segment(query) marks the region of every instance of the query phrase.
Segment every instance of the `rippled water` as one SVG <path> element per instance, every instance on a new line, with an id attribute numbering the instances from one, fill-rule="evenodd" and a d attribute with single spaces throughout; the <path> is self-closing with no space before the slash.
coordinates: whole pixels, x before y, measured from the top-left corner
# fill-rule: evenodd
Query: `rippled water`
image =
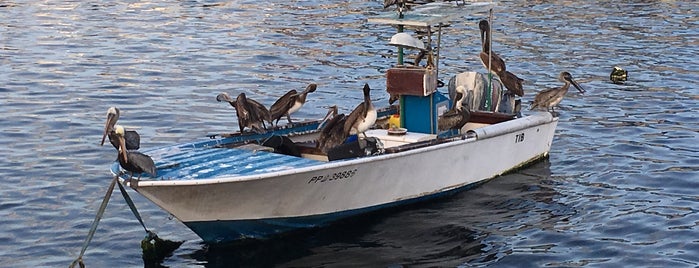
<path id="1" fill-rule="evenodd" d="M 347 266 L 360 267 L 433 266 L 699 266 L 699 119 L 697 115 L 699 95 L 699 5 L 693 1 L 636 1 L 504 1 L 495 9 L 494 49 L 508 61 L 508 69 L 526 80 L 524 102 L 530 101 L 536 91 L 562 84 L 555 79 L 561 70 L 569 71 L 589 92 L 583 96 L 572 92 L 563 100 L 558 128 L 549 159 L 446 199 L 368 216 L 299 236 L 259 244 L 228 248 L 207 248 L 191 231 L 137 194 L 133 196 L 148 226 L 164 238 L 186 241 L 162 266 Z M 384 72 L 394 61 L 391 47 L 386 45 L 393 29 L 364 23 L 367 16 L 380 12 L 381 1 L 176 1 L 168 2 L 0 1 L 0 113 L 0 183 L 0 266 L 67 266 L 77 255 L 110 180 L 107 168 L 116 155 L 111 147 L 98 145 L 107 107 L 122 108 L 122 124 L 140 131 L 143 149 L 204 138 L 204 134 L 236 129 L 232 108 L 214 100 L 219 92 L 245 92 L 267 105 L 289 89 L 301 89 L 313 81 L 320 85 L 298 117 L 315 118 L 324 113 L 324 106 L 337 103 L 344 112 L 360 102 L 363 82 L 380 89 Z M 145 234 L 117 193 L 110 204 L 85 257 L 88 266 L 109 267 L 143 266 L 139 242 Z M 446 29 L 441 70 L 444 79 L 462 70 L 481 70 L 476 15 L 455 23 Z M 615 64 L 629 70 L 630 80 L 624 85 L 611 84 L 607 77 Z M 388 96 L 377 89 L 371 96 L 377 103 L 386 103 Z"/>

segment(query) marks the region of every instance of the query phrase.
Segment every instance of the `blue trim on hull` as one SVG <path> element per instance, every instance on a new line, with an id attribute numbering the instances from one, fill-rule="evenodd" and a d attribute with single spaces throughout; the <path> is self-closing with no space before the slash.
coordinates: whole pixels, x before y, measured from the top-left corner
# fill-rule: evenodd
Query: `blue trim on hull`
<path id="1" fill-rule="evenodd" d="M 421 202 L 438 198 L 452 195 L 464 190 L 470 189 L 484 182 L 482 181 L 463 186 L 459 188 L 424 196 L 364 208 L 319 215 L 296 217 L 247 220 L 215 221 L 184 222 L 184 224 L 197 234 L 206 244 L 227 243 L 247 239 L 267 239 L 293 231 L 326 226 L 342 219 L 390 208 Z"/>

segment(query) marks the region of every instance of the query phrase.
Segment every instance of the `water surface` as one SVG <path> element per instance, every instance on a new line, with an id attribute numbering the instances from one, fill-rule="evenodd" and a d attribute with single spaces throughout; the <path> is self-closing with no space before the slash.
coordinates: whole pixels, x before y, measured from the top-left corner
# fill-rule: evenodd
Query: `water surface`
<path id="1" fill-rule="evenodd" d="M 333 266 L 365 267 L 548 266 L 652 266 L 675 267 L 699 265 L 699 213 L 699 120 L 697 114 L 699 95 L 699 5 L 693 1 L 502 1 L 494 12 L 494 50 L 506 59 L 509 70 L 526 80 L 524 102 L 530 102 L 537 91 L 560 85 L 557 73 L 568 70 L 588 91 L 584 96 L 571 91 L 562 102 L 559 122 L 549 159 L 443 200 L 375 214 L 299 236 L 239 247 L 210 248 L 183 225 L 137 194 L 132 195 L 148 226 L 164 238 L 186 241 L 162 266 L 181 267 L 280 266 L 306 267 Z M 238 128 L 230 105 L 214 101 L 218 92 L 245 93 L 268 105 L 289 89 L 303 89 L 309 83 L 320 84 L 296 118 L 316 118 L 325 113 L 325 105 L 337 104 L 345 113 L 362 100 L 361 87 L 366 82 L 376 89 L 383 87 L 384 71 L 395 62 L 393 48 L 386 45 L 394 29 L 365 23 L 367 17 L 382 11 L 380 1 L 177 1 L 88 3 L 81 1 L 4 1 L 0 3 L 0 98 L 0 183 L 0 266 L 65 267 L 76 257 L 110 180 L 108 169 L 116 154 L 112 147 L 99 145 L 107 107 L 118 106 L 122 111 L 122 124 L 142 134 L 142 149 L 206 138 L 205 134 Z M 143 267 L 139 242 L 145 234 L 117 193 L 112 200 L 84 259 L 92 267 Z M 461 71 L 480 70 L 477 22 L 485 13 L 458 20 L 445 29 L 440 72 L 443 80 Z M 629 70 L 630 81 L 622 86 L 609 83 L 608 76 L 615 64 Z M 375 89 L 372 100 L 387 105 L 388 94 Z"/>

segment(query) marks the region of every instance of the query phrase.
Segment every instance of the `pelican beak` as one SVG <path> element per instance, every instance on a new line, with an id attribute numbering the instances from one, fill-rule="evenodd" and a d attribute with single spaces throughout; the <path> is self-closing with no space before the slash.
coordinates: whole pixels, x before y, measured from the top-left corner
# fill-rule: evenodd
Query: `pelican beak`
<path id="1" fill-rule="evenodd" d="M 579 85 L 575 80 L 572 79 L 570 80 L 573 86 L 582 94 L 583 94 L 587 91 Z"/>
<path id="2" fill-rule="evenodd" d="M 104 143 L 106 136 L 108 135 L 109 131 L 111 131 L 113 127 L 116 122 L 114 121 L 115 115 L 112 114 L 108 114 L 107 121 L 106 121 L 103 135 L 100 145 L 102 146 Z"/>
<path id="3" fill-rule="evenodd" d="M 119 153 L 122 154 L 123 159 L 124 157 L 124 162 L 128 164 L 128 160 L 126 146 L 125 138 L 123 136 L 119 136 L 119 144 L 120 146 Z"/>
<path id="4" fill-rule="evenodd" d="M 324 118 L 321 121 L 317 128 L 319 130 L 323 128 L 327 122 L 329 120 L 335 116 L 337 116 L 338 110 L 336 105 L 328 107 L 328 111 Z"/>

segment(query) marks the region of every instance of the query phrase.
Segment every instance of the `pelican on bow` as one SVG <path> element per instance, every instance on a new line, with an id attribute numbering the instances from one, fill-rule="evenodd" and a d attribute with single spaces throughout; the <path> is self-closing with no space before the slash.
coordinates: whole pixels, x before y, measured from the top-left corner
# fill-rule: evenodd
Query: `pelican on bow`
<path id="1" fill-rule="evenodd" d="M 130 173 L 130 177 L 129 180 L 133 178 L 134 174 L 139 174 L 138 180 L 140 178 L 142 173 L 146 173 L 154 177 L 158 176 L 154 162 L 151 157 L 142 153 L 134 151 L 128 151 L 126 147 L 125 135 L 125 131 L 122 126 L 116 125 L 112 131 L 108 134 L 111 140 L 113 139 L 117 141 L 118 145 L 117 149 L 118 151 L 118 160 L 121 167 Z"/>
<path id="2" fill-rule="evenodd" d="M 571 84 L 576 88 L 579 92 L 584 94 L 586 91 L 574 80 L 569 72 L 564 71 L 559 74 L 559 80 L 565 83 L 564 85 L 560 87 L 547 89 L 540 92 L 535 96 L 535 98 L 530 107 L 530 110 L 538 108 L 545 108 L 548 110 L 550 107 L 552 112 L 554 111 L 554 106 L 558 105 L 562 100 L 565 95 L 568 91 Z"/>
<path id="3" fill-rule="evenodd" d="M 105 137 L 109 137 L 110 142 L 117 150 L 119 147 L 118 139 L 113 138 L 115 137 L 108 134 L 113 131 L 120 116 L 120 110 L 115 107 L 110 107 L 107 112 L 107 122 L 106 120 L 103 136 L 100 145 L 103 146 L 105 139 Z M 125 146 L 127 150 L 138 150 L 140 147 L 140 135 L 136 131 L 130 130 L 126 130 L 124 133 L 125 142 Z"/>

